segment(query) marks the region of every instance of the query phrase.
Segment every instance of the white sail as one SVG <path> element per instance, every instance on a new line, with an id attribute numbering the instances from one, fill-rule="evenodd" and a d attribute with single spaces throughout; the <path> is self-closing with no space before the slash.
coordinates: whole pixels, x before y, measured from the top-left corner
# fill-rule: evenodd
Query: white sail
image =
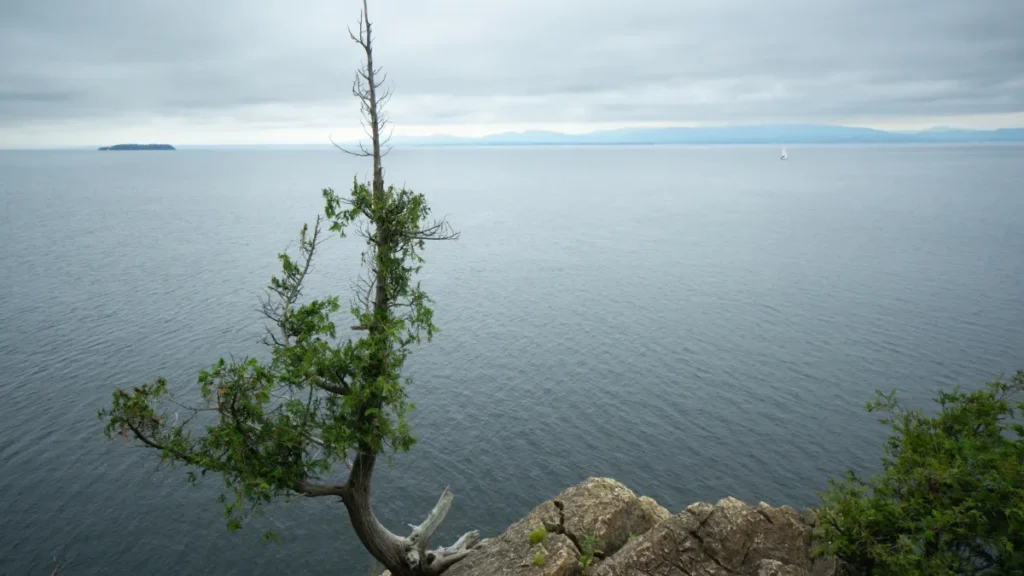
<path id="1" fill-rule="evenodd" d="M 783 148 L 782 150 L 780 159 L 782 160 L 786 160 L 788 158 L 788 154 L 786 148 Z"/>

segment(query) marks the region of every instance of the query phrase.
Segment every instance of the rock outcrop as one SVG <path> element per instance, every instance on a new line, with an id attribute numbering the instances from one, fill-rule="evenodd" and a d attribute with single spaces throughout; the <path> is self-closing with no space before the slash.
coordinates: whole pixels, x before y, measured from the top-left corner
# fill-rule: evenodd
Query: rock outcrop
<path id="1" fill-rule="evenodd" d="M 749 506 L 734 498 L 726 498 L 716 504 L 698 503 L 660 523 L 647 533 L 633 540 L 592 572 L 596 576 L 830 576 L 835 570 L 832 564 L 825 562 L 814 563 L 811 558 L 812 528 L 810 521 L 788 506 L 773 508 L 762 502 L 756 507 Z"/>
<path id="2" fill-rule="evenodd" d="M 640 498 L 620 482 L 605 478 L 590 478 L 537 507 L 524 519 L 514 524 L 500 536 L 482 542 L 475 552 L 445 572 L 450 576 L 566 576 L 578 574 L 578 560 L 587 537 L 594 537 L 602 544 L 599 556 L 606 556 L 614 553 L 628 541 L 631 535 L 642 534 L 671 516 L 668 511 L 649 498 Z M 544 528 L 545 535 L 539 543 L 531 543 L 530 533 Z"/>
<path id="3" fill-rule="evenodd" d="M 447 571 L 446 576 L 678 576 L 853 576 L 853 572 L 834 559 L 811 560 L 813 515 L 803 515 L 788 506 L 774 508 L 762 502 L 754 508 L 732 497 L 720 500 L 717 504 L 697 503 L 674 515 L 648 497 L 639 497 L 615 479 L 590 478 L 540 505 L 497 537 L 482 541 L 473 553 Z M 592 560 L 584 573 L 580 557 L 588 557 Z"/>

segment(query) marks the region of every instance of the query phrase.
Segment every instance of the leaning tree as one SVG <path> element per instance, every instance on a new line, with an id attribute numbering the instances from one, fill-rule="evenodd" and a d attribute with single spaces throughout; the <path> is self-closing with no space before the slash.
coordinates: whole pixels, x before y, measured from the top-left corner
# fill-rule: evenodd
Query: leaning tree
<path id="1" fill-rule="evenodd" d="M 391 94 L 383 87 L 384 77 L 373 61 L 373 37 L 365 0 L 357 33 L 349 34 L 364 52 L 365 64 L 357 71 L 352 93 L 359 98 L 370 145 L 347 152 L 373 160 L 372 182 L 355 181 L 347 199 L 324 189 L 325 209 L 312 226 L 303 226 L 297 255 L 280 254 L 281 273 L 271 279 L 261 311 L 272 321 L 264 340 L 271 350 L 267 359 L 220 360 L 199 375 L 202 403 L 187 407 L 176 400 L 162 377 L 130 390 L 115 389 L 111 407 L 100 412 L 108 438 L 114 434 L 157 451 L 162 460 L 187 466 L 189 481 L 196 482 L 196 472 L 220 474 L 228 488 L 222 496 L 230 529 L 237 529 L 244 518 L 278 496 L 337 497 L 344 503 L 356 534 L 370 554 L 397 576 L 438 575 L 471 552 L 479 537 L 476 530 L 465 534 L 451 546 L 427 550 L 428 542 L 448 511 L 454 495 L 446 489 L 429 515 L 405 537 L 390 532 L 375 516 L 370 501 L 374 469 L 379 456 L 410 449 L 414 442 L 404 417 L 409 407 L 402 369 L 410 347 L 435 331 L 429 299 L 414 278 L 423 261 L 421 255 L 425 242 L 458 237 L 445 220 L 431 220 L 425 196 L 384 184 L 382 134 L 387 124 L 381 108 Z M 350 310 L 355 322 L 337 327 L 332 315 L 342 309 L 337 296 L 304 301 L 303 286 L 320 246 L 332 235 L 343 237 L 353 231 L 365 240 L 363 269 Z M 347 466 L 347 480 L 336 484 L 325 479 Z"/>

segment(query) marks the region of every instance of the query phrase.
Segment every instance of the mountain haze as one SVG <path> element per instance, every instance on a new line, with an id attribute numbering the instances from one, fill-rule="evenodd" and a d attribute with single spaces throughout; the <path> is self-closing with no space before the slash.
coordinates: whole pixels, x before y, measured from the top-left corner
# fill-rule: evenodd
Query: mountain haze
<path id="1" fill-rule="evenodd" d="M 950 128 L 940 128 L 914 132 L 885 131 L 867 128 L 819 125 L 767 125 L 759 126 L 715 127 L 629 128 L 594 132 L 586 134 L 569 134 L 547 131 L 507 132 L 474 138 L 441 135 L 424 137 L 394 139 L 395 146 L 579 145 L 649 145 L 690 144 L 706 145 L 717 144 L 831 144 L 858 143 L 967 143 L 1024 142 L 1024 128 L 988 130 L 969 130 Z"/>

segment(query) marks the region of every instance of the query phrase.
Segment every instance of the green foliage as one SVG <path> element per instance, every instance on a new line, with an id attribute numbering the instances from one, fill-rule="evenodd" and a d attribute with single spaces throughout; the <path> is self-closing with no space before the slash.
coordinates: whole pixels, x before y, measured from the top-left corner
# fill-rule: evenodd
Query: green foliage
<path id="1" fill-rule="evenodd" d="M 187 408 L 173 397 L 164 378 L 129 390 L 115 389 L 111 406 L 99 412 L 109 439 L 114 433 L 158 450 L 163 461 L 187 465 L 200 471 L 187 473 L 191 483 L 209 471 L 222 476 L 226 489 L 220 498 L 231 531 L 240 528 L 243 520 L 275 497 L 301 493 L 308 483 L 324 477 L 350 453 L 374 455 L 408 450 L 415 442 L 404 417 L 413 407 L 407 400 L 406 387 L 410 382 L 400 374 L 410 346 L 436 333 L 429 297 L 413 279 L 424 261 L 421 255 L 425 240 L 455 238 L 445 222 L 428 223 L 429 209 L 423 195 L 392 187 L 373 191 L 372 186 L 355 181 L 349 197 L 343 199 L 331 189 L 322 190 L 326 208 L 311 231 L 306 225 L 301 230 L 298 257 L 280 253 L 281 273 L 270 280 L 262 312 L 276 325 L 268 330 L 269 359 L 220 360 L 198 375 L 201 405 Z M 333 316 L 340 310 L 339 297 L 333 295 L 300 303 L 305 280 L 325 233 L 320 227 L 325 221 L 340 238 L 354 228 L 365 240 L 363 290 L 350 310 L 360 337 L 339 333 Z"/>
<path id="2" fill-rule="evenodd" d="M 884 447 L 883 472 L 865 482 L 850 470 L 842 482 L 831 481 L 818 514 L 819 554 L 834 554 L 868 574 L 940 576 L 987 574 L 1024 574 L 1024 426 L 1016 419 L 1024 409 L 1024 403 L 1011 401 L 1012 395 L 1024 391 L 1024 371 L 1018 371 L 1008 383 L 998 380 L 975 392 L 940 392 L 936 400 L 941 410 L 933 417 L 899 405 L 893 394 L 879 394 L 868 410 L 888 414 L 882 421 L 894 430 Z"/>
<path id="3" fill-rule="evenodd" d="M 586 569 L 593 564 L 596 554 L 602 553 L 603 544 L 594 535 L 585 535 L 582 540 L 581 545 L 581 554 L 578 560 L 578 566 L 586 572 Z"/>
<path id="4" fill-rule="evenodd" d="M 546 561 L 546 554 L 542 551 L 538 551 L 533 558 L 533 564 L 538 567 L 542 567 Z"/>
<path id="5" fill-rule="evenodd" d="M 547 535 L 546 529 L 544 527 L 540 527 L 530 532 L 529 536 L 529 540 L 531 545 L 535 545 L 541 543 Z"/>

